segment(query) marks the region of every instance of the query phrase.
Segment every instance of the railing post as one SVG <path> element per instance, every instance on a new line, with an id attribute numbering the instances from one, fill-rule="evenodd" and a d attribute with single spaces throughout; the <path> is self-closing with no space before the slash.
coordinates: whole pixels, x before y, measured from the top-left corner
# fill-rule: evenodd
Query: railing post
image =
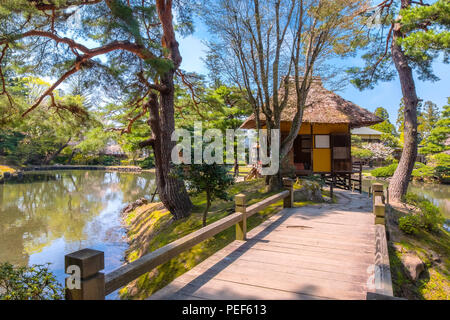
<path id="1" fill-rule="evenodd" d="M 361 195 L 362 193 L 362 163 L 360 160 L 359 166 L 360 164 L 359 177 L 359 181 L 360 187 L 359 191 Z"/>
<path id="2" fill-rule="evenodd" d="M 390 205 L 389 204 L 389 185 L 386 189 L 386 204 Z"/>
<path id="3" fill-rule="evenodd" d="M 286 208 L 291 208 L 293 207 L 294 199 L 294 189 L 293 191 L 294 180 L 293 180 L 289 178 L 283 178 L 283 185 L 285 189 L 289 191 L 289 195 L 283 199 L 283 207 Z"/>
<path id="4" fill-rule="evenodd" d="M 246 240 L 247 225 L 246 208 L 246 196 L 243 194 L 237 194 L 235 197 L 235 211 L 237 212 L 241 212 L 243 216 L 242 220 L 236 224 L 236 240 Z"/>
<path id="5" fill-rule="evenodd" d="M 373 212 L 375 216 L 375 224 L 385 224 L 385 209 L 384 198 L 383 185 L 378 183 L 372 184 L 373 188 Z"/>
<path id="6" fill-rule="evenodd" d="M 104 269 L 104 253 L 101 251 L 90 249 L 83 249 L 78 251 L 65 255 L 65 270 L 67 274 L 71 274 L 66 279 L 65 299 L 70 300 L 105 300 L 105 278 L 104 273 L 98 272 Z"/>

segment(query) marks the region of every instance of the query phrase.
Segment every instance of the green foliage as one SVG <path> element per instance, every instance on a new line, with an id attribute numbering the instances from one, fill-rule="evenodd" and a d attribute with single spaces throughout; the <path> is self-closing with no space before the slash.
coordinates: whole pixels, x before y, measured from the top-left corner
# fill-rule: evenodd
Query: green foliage
<path id="1" fill-rule="evenodd" d="M 63 298 L 63 289 L 56 279 L 52 272 L 49 272 L 48 265 L 35 265 L 27 267 L 16 267 L 8 263 L 0 264 L 0 300 L 58 300 Z"/>
<path id="2" fill-rule="evenodd" d="M 173 175 L 188 182 L 188 188 L 191 194 L 196 195 L 205 192 L 206 194 L 206 206 L 203 219 L 203 225 L 206 226 L 206 217 L 212 201 L 216 199 L 231 200 L 226 190 L 234 183 L 234 178 L 229 172 L 229 166 L 216 164 L 217 163 L 209 164 L 203 163 L 205 164 L 191 164 L 189 165 L 185 164 L 175 165 L 172 172 Z"/>
<path id="3" fill-rule="evenodd" d="M 106 166 L 119 165 L 121 161 L 117 158 L 113 156 L 109 155 L 87 155 L 81 154 L 79 153 L 74 156 L 72 160 L 72 164 L 89 165 L 97 165 Z"/>
<path id="4" fill-rule="evenodd" d="M 391 124 L 389 120 L 389 115 L 386 109 L 382 107 L 378 107 L 375 111 L 374 114 L 383 119 L 383 122 L 370 126 L 373 129 L 381 132 L 385 134 L 393 135 L 393 136 L 397 135 L 394 125 Z"/>
<path id="5" fill-rule="evenodd" d="M 428 136 L 426 138 L 423 143 L 423 147 L 419 151 L 423 154 L 434 154 L 449 150 L 450 150 L 450 146 L 445 144 L 446 140 L 450 137 L 450 98 L 448 98 L 448 103 L 444 106 L 441 114 L 438 121 L 436 121 Z"/>
<path id="6" fill-rule="evenodd" d="M 352 156 L 359 159 L 364 160 L 365 160 L 369 159 L 373 157 L 373 152 L 367 149 L 355 147 L 352 146 L 351 151 Z"/>
<path id="7" fill-rule="evenodd" d="M 154 168 L 155 164 L 154 157 L 152 153 L 151 156 L 146 157 L 144 160 L 140 161 L 138 161 L 138 165 L 143 169 L 149 169 Z"/>
<path id="8" fill-rule="evenodd" d="M 360 136 L 356 135 L 351 135 L 351 146 L 357 147 L 361 147 L 362 145 L 362 138 Z"/>
<path id="9" fill-rule="evenodd" d="M 418 116 L 418 132 L 420 136 L 420 140 L 426 139 L 430 134 L 439 119 L 440 114 L 437 105 L 430 101 L 426 101 L 423 105 L 420 106 L 420 112 Z"/>
<path id="10" fill-rule="evenodd" d="M 399 218 L 399 226 L 400 230 L 407 234 L 417 234 L 419 229 L 420 224 L 420 220 L 419 216 L 413 214 L 409 214 L 403 216 Z"/>
<path id="11" fill-rule="evenodd" d="M 387 146 L 391 148 L 396 148 L 400 147 L 400 141 L 398 137 L 391 134 L 385 133 L 384 132 L 381 136 L 381 142 Z"/>
<path id="12" fill-rule="evenodd" d="M 412 172 L 412 176 L 420 180 L 423 180 L 427 178 L 431 178 L 434 176 L 435 170 L 434 168 L 426 165 L 423 165 L 418 168 L 413 170 Z"/>
<path id="13" fill-rule="evenodd" d="M 403 48 L 406 54 L 412 59 L 420 63 L 428 63 L 434 59 L 440 52 L 444 52 L 444 61 L 448 61 L 450 50 L 450 2 L 447 0 L 439 0 L 431 4 L 424 6 L 416 6 L 407 8 L 400 11 L 402 28 L 400 29 L 409 35 L 399 39 L 399 43 Z"/>
<path id="14" fill-rule="evenodd" d="M 398 163 L 394 163 L 388 166 L 377 168 L 373 170 L 370 172 L 372 176 L 379 177 L 390 177 L 394 175 L 396 168 L 397 170 Z"/>
<path id="15" fill-rule="evenodd" d="M 440 212 L 439 208 L 434 205 L 431 201 L 415 194 L 411 193 L 407 193 L 404 198 L 404 201 L 409 204 L 412 205 L 418 209 L 416 213 L 399 218 L 400 229 L 401 229 L 406 233 L 416 233 L 420 229 L 424 229 L 428 231 L 434 232 L 438 232 L 442 226 L 445 221 L 445 219 Z M 413 218 L 409 216 L 415 216 Z"/>
<path id="16" fill-rule="evenodd" d="M 365 50 L 362 57 L 365 62 L 364 67 L 351 67 L 346 71 L 352 76 L 351 83 L 361 90 L 367 88 L 373 88 L 378 81 L 390 81 L 394 79 L 396 72 L 389 47 L 393 37 L 389 30 L 396 20 L 400 16 L 401 30 L 404 36 L 397 38 L 407 56 L 410 66 L 414 68 L 421 80 L 438 80 L 432 69 L 432 62 L 443 53 L 443 62 L 448 64 L 450 47 L 449 18 L 449 0 L 440 0 L 430 5 L 411 5 L 406 9 L 400 10 L 396 2 L 391 2 L 380 11 L 378 6 L 374 6 L 373 11 L 367 11 L 366 16 L 368 29 Z"/>

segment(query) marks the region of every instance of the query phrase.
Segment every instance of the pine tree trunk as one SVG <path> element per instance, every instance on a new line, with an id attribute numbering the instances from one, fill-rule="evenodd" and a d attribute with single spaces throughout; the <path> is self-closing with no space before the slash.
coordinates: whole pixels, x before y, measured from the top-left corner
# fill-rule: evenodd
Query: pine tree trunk
<path id="1" fill-rule="evenodd" d="M 176 142 L 171 140 L 171 136 L 175 128 L 174 115 L 174 75 L 180 64 L 182 59 L 179 50 L 179 46 L 176 40 L 173 26 L 172 5 L 172 1 L 156 0 L 156 7 L 163 32 L 162 41 L 162 46 L 168 50 L 167 58 L 171 60 L 173 64 L 173 68 L 165 73 L 160 79 L 161 83 L 166 89 L 159 93 L 159 99 L 156 93 L 151 94 L 148 104 L 150 115 L 149 123 L 153 134 L 152 142 L 155 158 L 156 183 L 160 200 L 171 213 L 175 219 L 179 219 L 189 216 L 193 207 L 185 187 L 184 182 L 171 174 L 171 152 Z"/>
<path id="2" fill-rule="evenodd" d="M 417 155 L 417 111 L 418 99 L 416 93 L 412 70 L 408 63 L 407 58 L 400 47 L 397 43 L 397 39 L 404 37 L 400 29 L 400 24 L 396 23 L 394 26 L 391 48 L 392 58 L 399 75 L 404 103 L 404 146 L 398 166 L 390 182 L 389 189 L 389 197 L 394 201 L 400 201 L 402 196 L 406 194 L 411 175 Z M 401 0 L 401 8 L 407 8 L 410 4 L 410 0 Z"/>

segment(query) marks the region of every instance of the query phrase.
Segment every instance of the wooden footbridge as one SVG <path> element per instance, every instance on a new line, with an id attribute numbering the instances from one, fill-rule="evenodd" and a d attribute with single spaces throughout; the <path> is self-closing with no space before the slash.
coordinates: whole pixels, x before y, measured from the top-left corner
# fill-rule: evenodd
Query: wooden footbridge
<path id="1" fill-rule="evenodd" d="M 81 289 L 66 289 L 66 297 L 70 299 L 102 299 L 108 294 L 202 241 L 231 226 L 236 225 L 236 240 L 175 280 L 154 294 L 148 299 L 358 299 L 392 297 L 392 288 L 384 226 L 384 199 L 382 185 L 374 188 L 374 197 L 348 191 L 334 191 L 339 201 L 335 204 L 323 204 L 298 208 L 293 207 L 292 181 L 286 180 L 286 190 L 251 206 L 245 206 L 245 195 L 236 195 L 236 212 L 212 224 L 142 257 L 104 276 L 100 271 L 103 267 L 103 253 L 95 250 L 85 249 L 66 256 L 66 267 L 75 264 L 88 271 L 84 272 Z M 246 228 L 246 219 L 256 212 L 284 198 L 284 209 L 247 233 Z"/>

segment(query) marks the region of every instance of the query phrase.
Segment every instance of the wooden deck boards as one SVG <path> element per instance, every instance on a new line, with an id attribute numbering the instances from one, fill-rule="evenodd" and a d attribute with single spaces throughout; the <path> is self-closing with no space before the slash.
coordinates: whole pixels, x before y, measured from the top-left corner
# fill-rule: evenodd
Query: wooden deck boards
<path id="1" fill-rule="evenodd" d="M 355 193 L 341 191 L 337 193 L 340 200 L 338 204 L 327 204 L 297 208 L 285 209 L 249 232 L 247 241 L 235 241 L 178 278 L 168 285 L 152 295 L 149 299 L 365 299 L 370 271 L 375 259 L 375 230 L 371 199 Z"/>

